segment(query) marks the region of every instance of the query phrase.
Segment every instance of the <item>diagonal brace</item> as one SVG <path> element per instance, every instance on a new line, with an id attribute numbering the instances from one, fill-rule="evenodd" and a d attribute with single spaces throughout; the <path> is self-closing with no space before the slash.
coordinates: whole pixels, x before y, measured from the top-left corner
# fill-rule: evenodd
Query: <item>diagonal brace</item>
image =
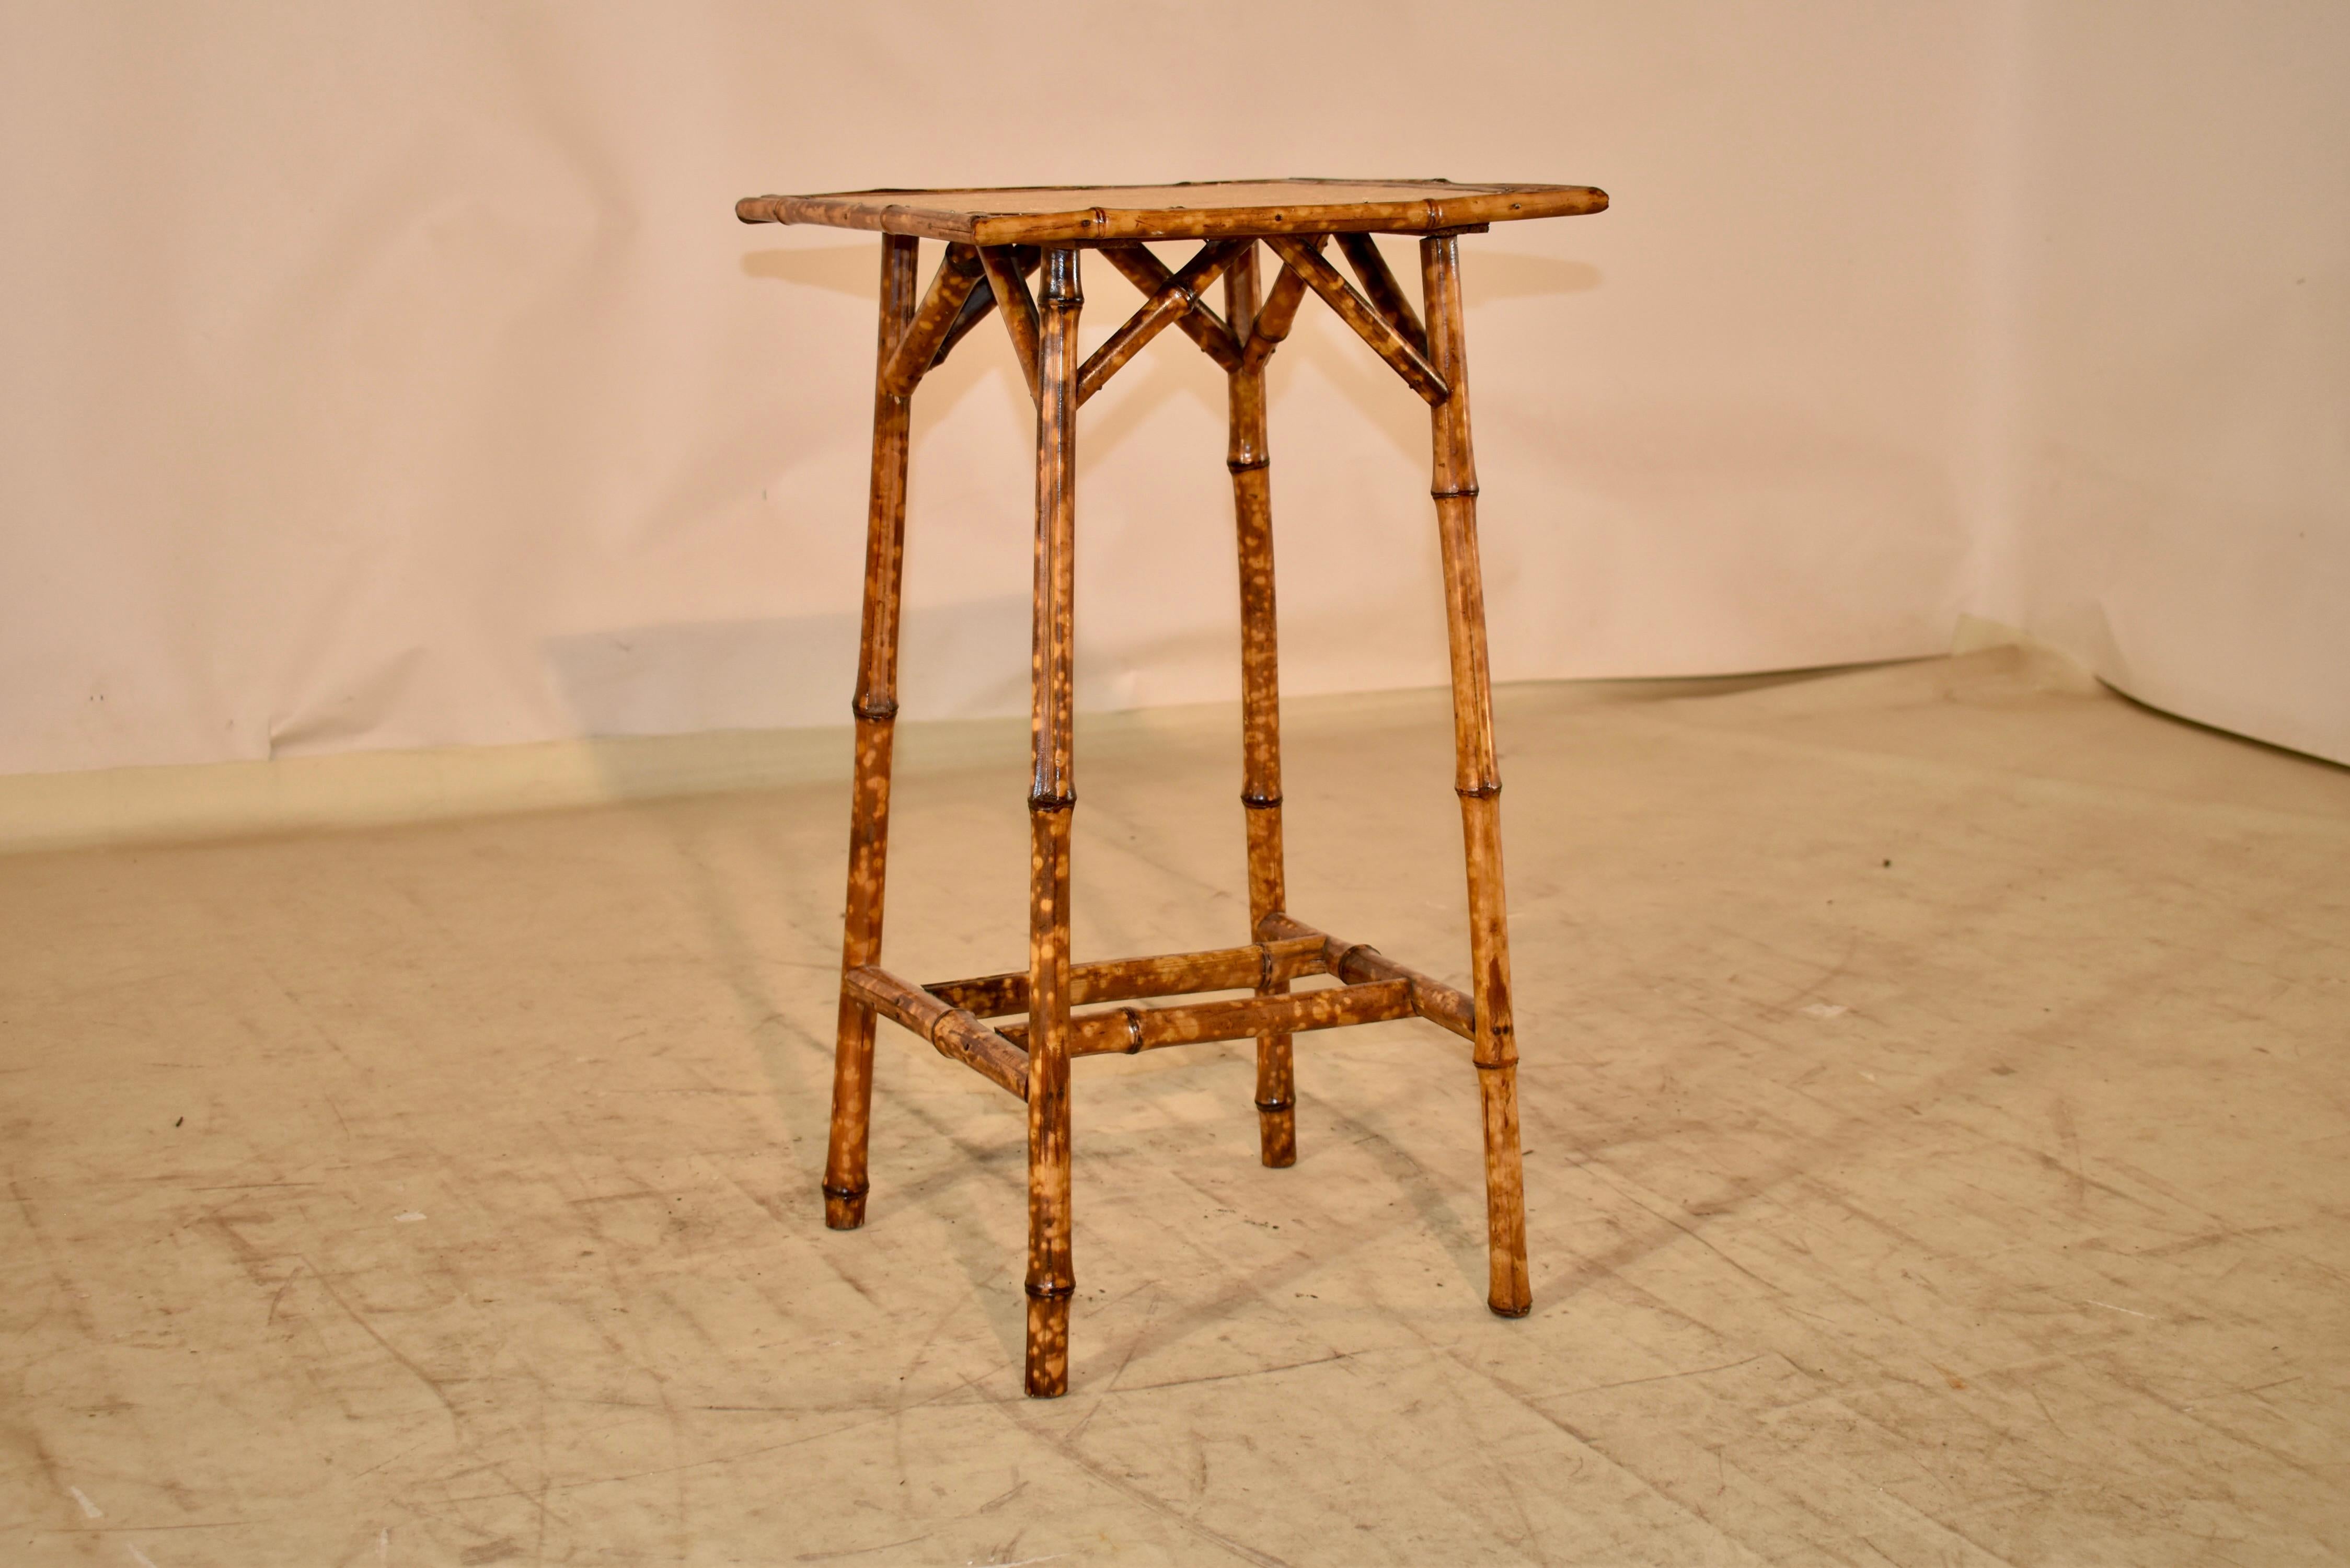
<path id="1" fill-rule="evenodd" d="M 1002 315 L 1033 400 L 1038 394 L 1039 311 L 1024 275 L 1037 268 L 1042 254 L 1036 247 L 986 246 L 978 251 L 991 293 Z"/>
<path id="2" fill-rule="evenodd" d="M 1241 358 L 1243 371 L 1258 369 L 1290 332 L 1307 286 L 1298 269 L 1284 264 L 1258 312 Z M 1310 235 L 1306 243 L 1317 251 L 1326 243 L 1326 235 Z"/>
<path id="3" fill-rule="evenodd" d="M 922 302 L 900 335 L 880 378 L 880 389 L 887 395 L 908 396 L 939 357 L 951 332 L 958 336 L 965 306 L 984 274 L 975 246 L 951 243 L 947 248 Z"/>
<path id="4" fill-rule="evenodd" d="M 1445 403 L 1451 397 L 1450 387 L 1417 349 L 1314 249 L 1289 236 L 1272 236 L 1265 242 L 1284 260 L 1284 274 L 1294 269 L 1413 389 L 1432 405 Z"/>
<path id="5" fill-rule="evenodd" d="M 1378 248 L 1373 236 L 1364 233 L 1346 233 L 1336 235 L 1338 245 L 1353 267 L 1363 292 L 1382 317 L 1423 358 L 1429 355 L 1428 336 L 1418 316 Z"/>
<path id="6" fill-rule="evenodd" d="M 1095 351 L 1079 369 L 1076 400 L 1081 405 L 1165 327 L 1180 320 L 1188 321 L 1207 308 L 1197 296 L 1253 241 L 1223 240 L 1208 243 L 1180 272 L 1167 276 L 1138 312 Z M 1213 326 L 1227 348 L 1232 342 L 1230 333 L 1218 319 Z"/>
<path id="7" fill-rule="evenodd" d="M 1241 346 L 1229 327 L 1196 293 L 1216 275 L 1209 273 L 1192 286 L 1193 293 L 1176 324 L 1228 373 L 1239 368 Z M 1148 297 L 1154 298 L 1177 276 L 1144 245 L 1131 242 L 1102 245 L 1099 252 Z M 1242 241 L 1232 245 L 1232 254 L 1219 265 L 1218 272 L 1252 242 Z"/>

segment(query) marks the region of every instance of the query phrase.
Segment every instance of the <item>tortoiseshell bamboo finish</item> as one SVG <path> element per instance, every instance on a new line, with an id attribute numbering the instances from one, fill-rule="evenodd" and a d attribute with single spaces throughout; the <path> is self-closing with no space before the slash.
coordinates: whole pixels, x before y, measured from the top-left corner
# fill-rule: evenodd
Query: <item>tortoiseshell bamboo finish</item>
<path id="1" fill-rule="evenodd" d="M 859 966 L 846 972 L 843 992 L 931 1042 L 942 1054 L 962 1062 L 1020 1098 L 1027 1097 L 1029 1064 L 1024 1043 L 1013 1042 L 967 1011 L 922 988 L 911 986 L 875 966 Z"/>
<path id="2" fill-rule="evenodd" d="M 880 378 L 882 393 L 908 398 L 923 375 L 937 362 L 948 344 L 948 337 L 962 319 L 963 308 L 984 274 L 976 249 L 968 245 L 950 245 L 924 297 L 884 365 Z"/>
<path id="3" fill-rule="evenodd" d="M 1228 466 L 1233 484 L 1238 555 L 1242 662 L 1243 753 L 1242 798 L 1246 831 L 1251 929 L 1286 906 L 1282 809 L 1276 616 L 1263 356 L 1234 365 L 1228 375 Z M 1289 1032 L 1278 1029 L 1259 1034 L 1254 1103 L 1260 1115 L 1261 1162 L 1268 1168 L 1294 1167 L 1296 1158 L 1295 1055 Z M 1255 243 L 1225 273 L 1226 317 L 1234 337 L 1245 341 L 1257 331 L 1260 306 Z M 1288 991 L 1287 980 L 1268 975 L 1257 989 L 1261 997 Z"/>
<path id="4" fill-rule="evenodd" d="M 1355 270 L 1362 290 L 1376 310 L 1416 352 L 1424 358 L 1428 352 L 1428 337 L 1419 317 L 1378 250 L 1374 235 L 1349 232 L 1336 236 L 1338 246 Z"/>
<path id="5" fill-rule="evenodd" d="M 1073 1292 L 1069 1067 L 1073 1057 L 1253 1037 L 1263 1164 L 1283 1168 L 1297 1160 L 1294 1034 L 1417 1015 L 1469 1042 L 1481 1089 L 1492 1312 L 1516 1317 L 1531 1310 L 1495 753 L 1483 615 L 1459 263 L 1459 235 L 1496 221 L 1603 210 L 1606 193 L 1582 187 L 1289 182 L 1103 191 L 899 192 L 745 199 L 743 221 L 816 222 L 884 231 L 871 494 L 857 701 L 857 749 L 831 1131 L 824 1184 L 827 1225 L 849 1230 L 864 1222 L 875 1017 L 886 1015 L 1025 1102 L 1029 1119 L 1026 1392 L 1046 1397 L 1067 1390 Z M 1471 992 L 1464 992 L 1294 919 L 1286 910 L 1265 369 L 1308 293 L 1318 296 L 1430 407 L 1433 499 L 1443 571 L 1470 917 Z M 1073 753 L 1076 417 L 1077 407 L 1169 326 L 1180 327 L 1226 372 L 1242 629 L 1243 773 L 1251 942 L 1236 948 L 1076 965 L 1068 950 Z M 1037 415 L 1029 963 L 1026 971 L 917 985 L 880 967 L 910 393 L 991 309 L 1002 317 Z M 1095 249 L 1145 294 L 1145 305 L 1081 367 L 1076 351 L 1080 245 Z M 1375 232 L 1419 235 L 1422 303 L 1416 312 L 1371 238 Z M 1170 269 L 1139 242 L 1188 236 L 1208 241 L 1181 269 Z M 917 234 L 950 241 L 927 290 L 917 296 Z M 1261 240 L 1283 263 L 1270 289 L 1260 288 Z M 1356 276 L 1351 283 L 1322 254 L 1333 236 Z M 1220 317 L 1199 293 L 1221 275 L 1226 308 Z M 1148 1007 L 1132 1003 L 1219 992 L 1249 993 Z M 1336 988 L 1293 992 L 1294 980 L 1332 975 Z"/>
<path id="6" fill-rule="evenodd" d="M 1267 242 L 1284 259 L 1286 270 L 1295 270 L 1412 389 L 1431 404 L 1441 404 L 1449 395 L 1446 382 L 1417 350 L 1328 262 L 1302 242 L 1287 237 L 1274 237 Z"/>
<path id="7" fill-rule="evenodd" d="M 1033 400 L 1037 394 L 1037 349 L 1039 332 L 1039 314 L 1024 275 L 1037 264 L 1032 252 L 1024 262 L 1016 247 L 985 247 L 978 253 Z"/>
<path id="8" fill-rule="evenodd" d="M 1305 279 L 1295 268 L 1284 265 L 1257 313 L 1254 323 L 1245 337 L 1243 352 L 1243 369 L 1259 369 L 1290 332 L 1307 289 Z M 1311 236 L 1306 243 L 1316 247 L 1326 243 L 1322 236 Z"/>
<path id="9" fill-rule="evenodd" d="M 943 191 L 884 191 L 747 197 L 735 204 L 740 221 L 815 223 L 982 244 L 1073 243 L 1359 232 L 1409 234 L 1477 229 L 1497 222 L 1589 213 L 1607 207 L 1607 192 L 1589 187 L 1528 184 L 1460 184 L 1440 180 L 1349 181 L 1288 179 L 1125 187 L 1055 187 Z"/>
<path id="10" fill-rule="evenodd" d="M 1031 906 L 1029 985 L 1029 1246 L 1025 1391 L 1033 1397 L 1055 1397 L 1066 1391 L 1070 1300 L 1075 1289 L 1071 1239 L 1069 910 L 1071 833 L 1076 802 L 1073 775 L 1074 580 L 1077 325 L 1082 303 L 1077 251 L 1054 247 L 1044 252 L 1039 350 L 1035 616 L 1032 660 Z"/>
<path id="11" fill-rule="evenodd" d="M 1517 1056 L 1513 1020 L 1499 816 L 1501 784 L 1494 742 L 1476 522 L 1477 479 L 1471 445 L 1457 236 L 1440 235 L 1421 241 L 1423 294 L 1431 358 L 1451 393 L 1432 409 L 1433 487 L 1445 582 L 1456 737 L 1456 783 L 1463 820 L 1477 1029 L 1473 1044 L 1482 1107 L 1489 1230 L 1490 1308 L 1499 1315 L 1522 1316 L 1531 1310 L 1515 1074 Z"/>
<path id="12" fill-rule="evenodd" d="M 1210 280 L 1204 275 L 1188 286 L 1185 312 L 1175 324 L 1228 372 L 1239 368 L 1241 344 L 1232 332 L 1199 296 L 1196 291 Z M 1100 244 L 1097 251 L 1149 299 L 1176 281 L 1177 275 L 1144 246 L 1135 242 Z M 1235 254 L 1245 247 L 1253 249 L 1253 242 L 1232 242 L 1220 254 Z M 1217 252 L 1211 247 L 1201 251 L 1202 260 Z"/>
<path id="13" fill-rule="evenodd" d="M 856 749 L 850 853 L 844 928 L 843 973 L 878 960 L 881 935 L 898 646 L 899 586 L 902 564 L 910 404 L 907 395 L 888 390 L 889 366 L 915 314 L 916 240 L 889 235 L 882 246 L 877 389 L 858 680 L 855 700 Z M 868 1184 L 867 1161 L 875 1021 L 873 1009 L 844 989 L 840 1002 L 833 1103 L 825 1183 L 827 1225 L 837 1231 L 863 1224 Z"/>
<path id="14" fill-rule="evenodd" d="M 1072 1005 L 1264 986 L 1308 973 L 1330 972 L 1325 939 L 1310 932 L 1284 939 L 1269 939 L 1247 947 L 1076 965 L 1069 971 Z M 1028 975 L 1020 972 L 933 983 L 925 989 L 948 1005 L 984 1018 L 1027 1012 Z"/>
<path id="15" fill-rule="evenodd" d="M 1147 298 L 1143 306 L 1089 358 L 1079 372 L 1077 398 L 1080 405 L 1167 326 L 1180 321 L 1194 329 L 1194 337 L 1212 320 L 1201 305 L 1197 291 L 1214 280 L 1233 255 L 1254 242 L 1227 241 L 1210 244 L 1181 271 L 1167 277 Z M 1134 246 L 1128 255 L 1133 275 L 1149 275 L 1133 258 L 1154 262 L 1148 252 Z M 1229 335 L 1221 335 L 1229 349 Z"/>

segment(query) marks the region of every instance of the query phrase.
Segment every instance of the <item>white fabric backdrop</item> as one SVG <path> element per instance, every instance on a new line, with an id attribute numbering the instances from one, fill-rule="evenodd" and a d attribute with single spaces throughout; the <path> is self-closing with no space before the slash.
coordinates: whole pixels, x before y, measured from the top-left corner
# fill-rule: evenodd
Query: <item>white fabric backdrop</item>
<path id="1" fill-rule="evenodd" d="M 2015 401 L 2035 314 L 2016 148 L 2019 57 L 2041 44 L 2021 6 L 1742 4 L 1103 7 L 1009 30 L 948 5 L 43 5 L 0 7 L 0 772 L 845 721 L 861 548 L 876 242 L 863 235 L 735 225 L 733 199 L 764 191 L 1327 173 L 1587 181 L 1617 197 L 1603 216 L 1501 227 L 1464 247 L 1495 664 L 1502 677 L 1686 673 L 1818 664 L 1937 651 L 1966 607 L 2030 618 L 2020 585 L 2062 510 L 2024 504 L 2012 446 L 2040 427 Z M 1274 370 L 1273 452 L 1288 691 L 1438 683 L 1444 670 L 1422 409 L 1342 327 L 1312 307 Z M 1089 404 L 1081 430 L 1080 699 L 1094 707 L 1229 698 L 1238 668 L 1220 379 L 1202 356 L 1170 338 Z M 1030 418 L 1002 336 L 991 325 L 917 399 L 904 705 L 911 717 L 1015 711 L 1024 707 Z M 1102 265 L 1087 270 L 1089 343 L 1131 308 L 1131 290 Z M 2286 711 L 2317 707 L 2316 673 L 2284 667 Z"/>
<path id="2" fill-rule="evenodd" d="M 1993 614 L 2074 651 L 2119 689 L 2179 715 L 2350 763 L 2350 7 L 2330 0 L 2230 6 L 2115 3 L 2038 6 L 2021 31 L 2009 215 L 2017 257 L 2003 320 L 2015 348 L 2004 438 L 2004 506 L 1986 520 L 2003 562 Z"/>

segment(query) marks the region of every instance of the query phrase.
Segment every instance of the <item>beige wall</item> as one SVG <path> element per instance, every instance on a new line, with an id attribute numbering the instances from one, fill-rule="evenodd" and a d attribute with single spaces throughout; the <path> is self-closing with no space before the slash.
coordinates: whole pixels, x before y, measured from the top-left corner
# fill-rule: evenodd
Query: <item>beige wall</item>
<path id="1" fill-rule="evenodd" d="M 2075 206 L 2017 139 L 2095 130 L 2048 75 L 2093 65 L 2141 113 L 2148 89 L 2096 56 L 2091 14 L 1958 4 L 1553 5 L 1103 7 L 1008 30 L 960 5 L 0 5 L 0 773 L 842 721 L 847 699 L 862 525 L 875 246 L 869 237 L 734 224 L 732 200 L 758 191 L 1333 172 L 1592 182 L 1617 198 L 1601 217 L 1499 228 L 1466 246 L 1495 661 L 1503 677 L 1686 673 L 1827 663 L 1936 651 L 1964 608 L 2065 628 L 2067 513 L 2034 477 L 2134 343 L 2172 352 L 2126 308 L 2085 325 L 2022 243 Z M 1325 313 L 1310 312 L 1274 371 L 1275 494 L 1291 691 L 1437 683 L 1444 672 L 1421 407 Z M 1219 379 L 1201 356 L 1170 339 L 1088 406 L 1081 434 L 1081 698 L 1097 708 L 1228 697 L 1237 666 Z M 905 706 L 916 717 L 1024 707 L 1030 422 L 1008 351 L 990 327 L 917 400 Z M 2185 288 L 2222 325 L 2227 286 L 2267 265 L 2266 223 L 2327 254 L 2339 327 L 2341 202 L 2288 215 L 2162 189 L 2126 142 L 2105 146 L 2210 270 L 2175 278 L 2149 244 L 2128 276 L 2158 301 Z M 2271 410 L 2301 410 L 2279 466 L 2305 466 L 2340 404 L 2277 395 L 2277 358 L 2241 360 L 2243 423 L 2197 494 L 2219 495 Z M 2075 244 L 2080 287 L 2110 302 L 2106 254 L 2141 220 L 2133 199 Z M 1131 307 L 1132 291 L 1103 266 L 1087 272 L 1089 342 Z M 2116 450 L 2168 459 L 2124 400 L 2095 417 Z M 2345 362 L 2272 334 L 2313 392 Z M 2174 510 L 2189 556 L 2223 514 Z M 2210 678 L 2292 674 L 2289 638 L 2270 661 Z M 2312 142 L 2303 173 L 2337 179 L 2343 161 Z M 2241 604 L 2200 607 L 2222 641 Z M 2083 328 L 2043 354 L 2048 320 Z"/>

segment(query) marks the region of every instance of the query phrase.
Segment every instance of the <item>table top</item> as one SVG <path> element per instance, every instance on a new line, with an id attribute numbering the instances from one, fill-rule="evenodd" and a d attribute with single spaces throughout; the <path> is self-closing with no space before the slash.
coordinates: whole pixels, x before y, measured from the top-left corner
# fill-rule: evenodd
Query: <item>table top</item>
<path id="1" fill-rule="evenodd" d="M 1440 180 L 1365 181 L 1285 179 L 1148 185 L 870 191 L 812 195 L 746 197 L 736 204 L 737 216 L 745 223 L 813 223 L 990 245 L 1359 232 L 1406 234 L 1481 227 L 1495 222 L 1596 213 L 1608 205 L 1607 192 L 1588 186 L 1457 183 Z"/>

